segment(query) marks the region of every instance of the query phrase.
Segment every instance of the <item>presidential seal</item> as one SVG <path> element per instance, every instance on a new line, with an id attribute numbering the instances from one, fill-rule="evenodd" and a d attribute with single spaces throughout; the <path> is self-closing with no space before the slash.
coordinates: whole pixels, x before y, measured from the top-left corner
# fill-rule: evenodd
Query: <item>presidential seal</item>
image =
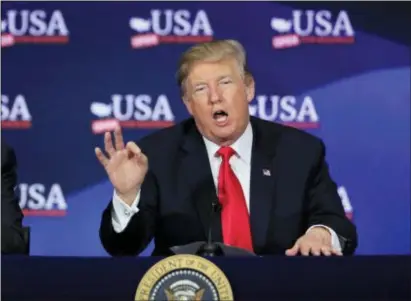
<path id="1" fill-rule="evenodd" d="M 217 301 L 222 300 L 234 300 L 231 286 L 225 274 L 213 263 L 205 258 L 193 255 L 175 255 L 166 258 L 160 261 L 150 268 L 145 274 L 139 284 L 135 296 L 135 301 L 149 300 L 176 301 L 190 301 L 213 300 Z"/>

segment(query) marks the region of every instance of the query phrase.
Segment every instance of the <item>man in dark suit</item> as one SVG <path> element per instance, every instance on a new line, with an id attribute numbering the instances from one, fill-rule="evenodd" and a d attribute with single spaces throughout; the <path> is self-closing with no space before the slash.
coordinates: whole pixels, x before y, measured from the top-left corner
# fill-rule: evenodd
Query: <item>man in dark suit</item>
<path id="1" fill-rule="evenodd" d="M 17 182 L 17 162 L 14 150 L 3 142 L 1 144 L 1 226 L 1 254 L 22 254 L 26 252 L 26 244 L 23 233 L 22 225 L 23 215 L 18 203 L 18 199 L 15 193 L 15 189 Z"/>
<path id="2" fill-rule="evenodd" d="M 192 118 L 143 138 L 139 143 L 129 142 L 125 145 L 119 127 L 114 131 L 115 141 L 113 146 L 110 132 L 105 133 L 105 155 L 100 148 L 96 148 L 96 155 L 105 169 L 114 187 L 113 197 L 103 214 L 100 229 L 100 238 L 105 249 L 112 255 L 135 255 L 140 253 L 154 237 L 155 243 L 154 255 L 170 255 L 170 247 L 206 240 L 212 206 L 216 198 L 221 205 L 221 209 L 212 227 L 213 239 L 229 245 L 248 250 L 260 255 L 283 254 L 290 256 L 300 255 L 334 255 L 353 254 L 357 244 L 356 228 L 345 216 L 336 185 L 330 177 L 325 159 L 325 148 L 321 140 L 305 132 L 249 116 L 248 105 L 254 96 L 254 79 L 247 70 L 244 50 L 237 41 L 227 40 L 200 44 L 189 49 L 182 57 L 178 74 L 178 81 L 184 103 Z"/>

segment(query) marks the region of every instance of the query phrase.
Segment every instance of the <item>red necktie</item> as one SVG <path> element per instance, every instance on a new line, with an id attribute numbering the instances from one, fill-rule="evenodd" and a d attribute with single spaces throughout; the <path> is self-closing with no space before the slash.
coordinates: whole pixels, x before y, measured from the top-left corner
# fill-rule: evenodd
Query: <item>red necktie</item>
<path id="1" fill-rule="evenodd" d="M 251 251 L 253 251 L 250 227 L 249 216 L 243 191 L 239 181 L 235 175 L 229 163 L 230 158 L 236 152 L 230 147 L 221 147 L 217 153 L 222 157 L 222 161 L 219 172 L 218 185 L 218 194 L 219 200 L 222 206 L 222 211 L 221 215 L 224 244 L 241 248 Z"/>

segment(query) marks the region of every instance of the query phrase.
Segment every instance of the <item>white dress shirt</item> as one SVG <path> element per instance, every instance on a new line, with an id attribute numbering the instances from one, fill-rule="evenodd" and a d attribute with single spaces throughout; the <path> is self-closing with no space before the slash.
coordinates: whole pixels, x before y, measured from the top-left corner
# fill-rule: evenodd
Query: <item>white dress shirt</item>
<path id="1" fill-rule="evenodd" d="M 230 164 L 242 187 L 245 198 L 248 211 L 250 211 L 250 186 L 251 164 L 251 158 L 253 135 L 253 133 L 250 122 L 243 134 L 236 142 L 234 142 L 231 146 L 236 153 L 230 159 Z M 137 207 L 140 196 L 140 191 L 131 206 L 129 206 L 119 198 L 119 197 L 114 190 L 113 197 L 113 203 L 112 222 L 114 230 L 119 233 L 123 231 L 133 215 L 139 211 Z M 216 154 L 220 147 L 204 137 L 203 137 L 207 151 L 216 190 L 218 186 L 218 175 L 221 162 L 221 158 Z M 332 239 L 332 247 L 336 250 L 341 251 L 339 240 L 335 232 L 331 229 L 323 225 L 315 225 L 309 228 L 307 232 L 314 227 L 324 227 L 331 233 Z"/>

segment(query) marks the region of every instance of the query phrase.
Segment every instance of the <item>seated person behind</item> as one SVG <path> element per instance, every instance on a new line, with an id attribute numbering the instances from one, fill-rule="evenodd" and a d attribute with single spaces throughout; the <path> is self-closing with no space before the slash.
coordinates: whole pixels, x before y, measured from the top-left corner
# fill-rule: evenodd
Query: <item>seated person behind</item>
<path id="1" fill-rule="evenodd" d="M 18 199 L 15 193 L 15 189 L 17 181 L 17 171 L 16 173 L 17 164 L 16 157 L 13 149 L 2 142 L 1 147 L 1 254 L 25 254 L 27 249 L 22 226 L 23 214 L 19 206 Z"/>

